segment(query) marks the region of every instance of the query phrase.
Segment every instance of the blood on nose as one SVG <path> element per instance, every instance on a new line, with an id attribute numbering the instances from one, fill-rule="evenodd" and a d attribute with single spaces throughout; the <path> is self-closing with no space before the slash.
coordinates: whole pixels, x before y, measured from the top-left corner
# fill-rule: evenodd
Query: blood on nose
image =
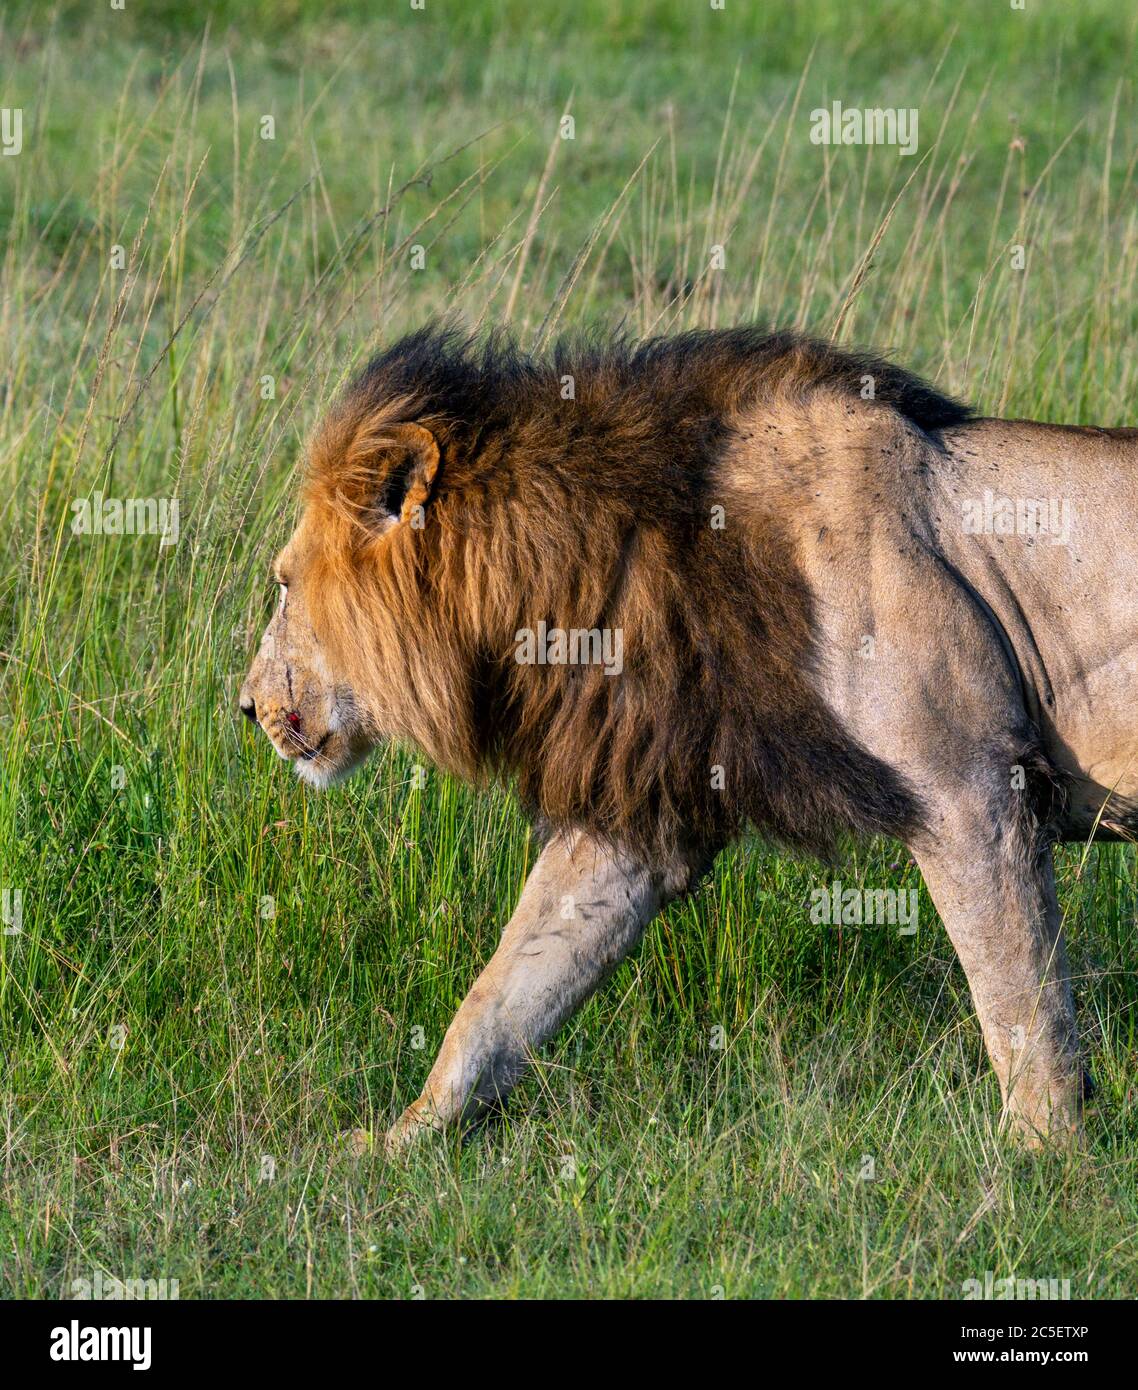
<path id="1" fill-rule="evenodd" d="M 289 725 L 294 728 L 300 727 L 300 716 L 295 710 L 287 713 L 286 718 Z"/>

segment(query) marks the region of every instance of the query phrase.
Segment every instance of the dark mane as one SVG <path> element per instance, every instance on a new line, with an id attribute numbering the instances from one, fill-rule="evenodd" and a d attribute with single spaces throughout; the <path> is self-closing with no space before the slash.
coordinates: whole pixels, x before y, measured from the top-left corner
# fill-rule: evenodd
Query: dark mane
<path id="1" fill-rule="evenodd" d="M 376 355 L 352 383 L 349 393 L 376 406 L 397 395 L 415 399 L 421 413 L 465 421 L 515 418 L 528 407 L 550 408 L 550 387 L 572 375 L 577 407 L 592 396 L 640 398 L 672 418 L 737 409 L 766 392 L 805 392 L 822 387 L 860 397 L 866 377 L 873 380 L 874 397 L 926 431 L 950 427 L 970 419 L 971 410 L 880 355 L 842 348 L 789 330 L 771 331 L 749 326 L 720 330 L 694 330 L 672 337 L 658 337 L 638 342 L 622 335 L 601 339 L 589 335 L 563 336 L 545 356 L 525 353 L 510 334 L 496 330 L 476 339 L 452 324 L 427 324 Z"/>
<path id="2" fill-rule="evenodd" d="M 543 358 L 526 354 L 503 333 L 473 340 L 452 326 L 432 326 L 413 333 L 374 358 L 348 389 L 313 443 L 308 497 L 321 514 L 330 557 L 322 585 L 327 623 L 354 661 L 353 678 L 383 709 L 388 732 L 413 741 L 452 772 L 512 779 L 527 804 L 552 825 L 575 825 L 659 852 L 689 841 L 716 847 L 749 825 L 808 850 L 825 851 L 838 830 L 906 836 L 921 820 L 918 800 L 897 774 L 852 740 L 817 696 L 811 677 L 818 661 L 809 587 L 797 569 L 786 521 L 773 506 L 726 530 L 712 531 L 708 514 L 724 494 L 718 471 L 743 408 L 762 401 L 785 413 L 816 394 L 849 399 L 851 409 L 889 429 L 890 410 L 925 432 L 964 422 L 967 409 L 886 360 L 793 335 L 746 328 L 692 333 L 647 342 L 564 340 Z M 360 545 L 341 513 L 346 489 L 385 499 L 399 473 L 383 434 L 405 421 L 432 432 L 441 457 L 425 528 L 400 527 Z M 517 634 L 541 624 L 566 629 L 622 631 L 625 669 L 615 678 L 593 665 L 522 665 L 516 660 Z M 866 377 L 873 378 L 872 404 L 862 395 Z"/>

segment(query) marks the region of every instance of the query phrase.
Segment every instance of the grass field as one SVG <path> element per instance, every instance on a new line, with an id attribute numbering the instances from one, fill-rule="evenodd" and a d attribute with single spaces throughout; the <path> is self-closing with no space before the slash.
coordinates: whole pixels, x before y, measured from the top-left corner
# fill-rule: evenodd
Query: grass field
<path id="1" fill-rule="evenodd" d="M 1138 1269 L 1138 879 L 1132 847 L 1062 852 L 1061 882 L 1088 1063 L 1097 1084 L 1084 1155 L 1027 1158 L 995 1134 L 998 1100 L 963 977 L 923 888 L 918 932 L 811 924 L 810 890 L 828 882 L 919 888 L 917 870 L 896 844 L 863 846 L 833 868 L 797 862 L 760 843 L 735 848 L 693 900 L 671 910 L 521 1086 L 504 1121 L 465 1147 L 439 1140 L 399 1167 L 336 1147 L 344 1129 L 381 1130 L 419 1090 L 451 1014 L 496 941 L 534 852 L 508 794 L 476 795 L 437 774 L 416 790 L 408 750 L 391 750 L 327 796 L 307 794 L 235 714 L 236 689 L 274 600 L 269 561 L 290 530 L 301 442 L 330 393 L 373 345 L 447 307 L 539 345 L 560 327 L 622 323 L 638 334 L 761 319 L 878 346 L 988 411 L 1101 424 L 1136 423 L 1138 230 L 1136 14 L 1110 0 L 1013 8 L 990 0 L 711 6 L 690 0 L 315 5 L 307 0 L 200 6 L 8 6 L 0 35 L 0 107 L 22 110 L 22 151 L 0 159 L 0 869 L 7 927 L 0 939 L 0 1285 L 7 1296 L 70 1296 L 75 1279 L 177 1279 L 179 1297 L 723 1296 L 953 1298 L 983 1276 L 1069 1279 L 1072 1296 L 1133 1297 Z M 919 110 L 919 151 L 811 144 L 809 111 L 832 102 Z M 73 501 L 98 494 L 179 501 L 179 538 L 73 534 Z"/>

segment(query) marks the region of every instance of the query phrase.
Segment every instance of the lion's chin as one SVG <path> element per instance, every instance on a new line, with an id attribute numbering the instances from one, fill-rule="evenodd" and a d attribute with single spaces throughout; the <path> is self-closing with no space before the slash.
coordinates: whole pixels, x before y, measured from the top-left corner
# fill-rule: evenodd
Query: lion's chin
<path id="1" fill-rule="evenodd" d="M 361 746 L 347 747 L 334 753 L 325 752 L 313 759 L 296 759 L 293 765 L 299 779 L 314 789 L 323 790 L 347 779 L 366 759 L 371 749 L 367 744 Z"/>

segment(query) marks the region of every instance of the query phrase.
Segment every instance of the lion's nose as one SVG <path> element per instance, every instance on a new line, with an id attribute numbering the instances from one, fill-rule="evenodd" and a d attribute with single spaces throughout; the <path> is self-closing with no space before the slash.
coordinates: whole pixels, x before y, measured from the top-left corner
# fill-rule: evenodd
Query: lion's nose
<path id="1" fill-rule="evenodd" d="M 255 703 L 251 697 L 250 698 L 239 701 L 241 711 L 249 720 L 255 724 L 259 723 L 256 711 Z"/>

